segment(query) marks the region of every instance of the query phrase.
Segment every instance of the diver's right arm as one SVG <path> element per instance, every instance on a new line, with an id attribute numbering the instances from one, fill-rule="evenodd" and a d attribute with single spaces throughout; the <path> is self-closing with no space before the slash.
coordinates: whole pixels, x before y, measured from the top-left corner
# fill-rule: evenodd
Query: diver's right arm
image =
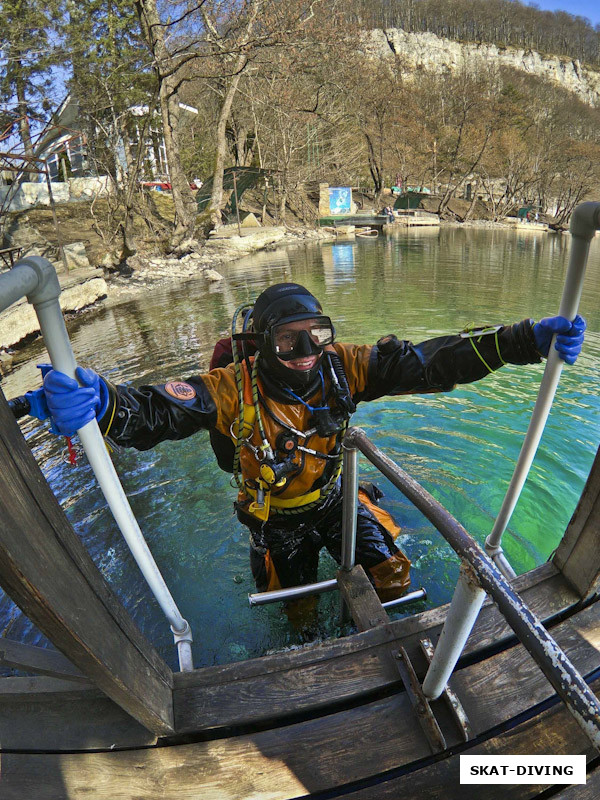
<path id="1" fill-rule="evenodd" d="M 70 435 L 96 416 L 102 434 L 119 444 L 142 450 L 150 449 L 161 441 L 183 439 L 202 429 L 214 427 L 218 417 L 216 404 L 202 376 L 190 378 L 185 381 L 175 381 L 162 385 L 146 385 L 136 389 L 123 385 L 115 386 L 91 370 L 78 367 L 76 373 L 80 383 L 53 369 L 44 377 L 44 391 L 51 417 L 61 434 Z"/>

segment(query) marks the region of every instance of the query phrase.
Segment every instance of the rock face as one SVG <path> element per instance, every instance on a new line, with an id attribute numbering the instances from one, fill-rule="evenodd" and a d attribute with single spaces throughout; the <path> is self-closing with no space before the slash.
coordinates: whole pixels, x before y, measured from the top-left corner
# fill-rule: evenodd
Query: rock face
<path id="1" fill-rule="evenodd" d="M 5 231 L 3 247 L 19 247 L 23 248 L 22 257 L 33 255 L 43 256 L 47 258 L 52 258 L 56 257 L 57 249 L 52 246 L 33 225 L 27 224 L 20 224 L 13 221 L 9 228 Z"/>
<path id="2" fill-rule="evenodd" d="M 440 37 L 431 33 L 408 33 L 401 29 L 377 29 L 369 32 L 365 38 L 365 50 L 369 56 L 383 58 L 397 55 L 405 61 L 407 69 L 413 70 L 418 69 L 440 73 L 454 70 L 466 63 L 472 64 L 480 60 L 515 69 L 542 78 L 559 85 L 575 94 L 583 101 L 593 106 L 600 106 L 600 72 L 584 68 L 579 61 L 555 56 L 545 56 L 535 51 L 518 49 L 509 47 L 501 48 L 493 44 L 462 43 Z"/>

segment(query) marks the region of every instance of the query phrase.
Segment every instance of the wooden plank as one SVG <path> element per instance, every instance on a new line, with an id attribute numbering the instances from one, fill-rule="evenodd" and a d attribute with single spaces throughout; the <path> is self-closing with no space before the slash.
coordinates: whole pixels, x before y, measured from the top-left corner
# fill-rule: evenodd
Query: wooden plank
<path id="1" fill-rule="evenodd" d="M 600 448 L 599 448 L 587 481 L 578 504 L 566 530 L 565 534 L 553 558 L 554 562 L 574 588 L 578 591 L 582 598 L 586 598 L 597 592 L 600 587 Z"/>
<path id="2" fill-rule="evenodd" d="M 390 651 L 404 645 L 414 663 L 419 663 L 416 652 L 420 653 L 420 639 L 425 635 L 438 637 L 445 615 L 445 609 L 436 609 L 330 643 L 313 645 L 297 650 L 219 667 L 210 667 L 189 673 L 176 673 L 174 699 L 177 732 L 195 731 L 269 720 L 299 713 L 316 713 L 330 705 L 361 698 L 399 685 L 399 677 Z M 531 575 L 519 580 L 525 598 L 534 612 L 542 619 L 557 612 L 578 599 L 554 566 L 548 564 L 535 571 L 542 583 L 530 585 Z M 467 652 L 475 653 L 479 645 L 500 644 L 503 637 L 512 633 L 495 607 L 489 604 L 483 608 L 467 646 Z M 425 659 L 421 655 L 421 665 L 425 667 Z"/>
<path id="3" fill-rule="evenodd" d="M 148 729 L 159 735 L 173 731 L 172 688 L 172 672 L 141 634 L 96 567 L 70 525 L 35 461 L 0 391 L 0 578 L 0 583 L 10 597 L 66 657 L 109 696 Z"/>
<path id="4" fill-rule="evenodd" d="M 391 769 L 399 763 L 408 763 L 429 754 L 428 744 L 415 722 L 406 695 L 402 694 L 380 702 L 283 728 L 195 744 L 108 753 L 26 755 L 7 753 L 2 754 L 2 800 L 21 800 L 29 792 L 38 800 L 56 800 L 63 797 L 78 800 L 93 787 L 93 800 L 168 800 L 172 799 L 233 800 L 296 798 L 371 774 L 374 768 Z M 412 723 L 405 724 L 408 713 Z"/>
<path id="5" fill-rule="evenodd" d="M 43 701 L 51 697 L 55 694 L 65 695 L 72 692 L 91 692 L 94 697 L 101 696 L 100 692 L 95 688 L 91 682 L 76 684 L 69 680 L 46 676 L 38 677 L 15 676 L 0 678 L 0 703 L 9 702 L 16 703 L 29 701 L 33 699 Z"/>
<path id="6" fill-rule="evenodd" d="M 0 742 L 3 748 L 30 750 L 74 750 L 97 749 L 109 750 L 116 747 L 137 747 L 155 744 L 158 738 L 135 720 L 96 687 L 48 677 L 36 678 L 17 677 L 0 680 Z"/>
<path id="7" fill-rule="evenodd" d="M 350 570 L 339 570 L 336 576 L 341 594 L 349 608 L 353 620 L 360 632 L 391 622 L 364 570 L 361 565 L 356 565 Z"/>
<path id="8" fill-rule="evenodd" d="M 364 698 L 380 689 L 400 688 L 399 676 L 388 651 L 394 644 L 387 629 L 374 629 L 333 643 L 318 644 L 241 663 L 207 668 L 190 673 L 175 673 L 176 683 L 188 691 L 177 691 L 178 730 L 205 730 L 230 724 L 243 724 L 297 713 L 313 713 L 334 703 Z M 122 720 L 125 715 L 107 699 L 98 705 L 94 701 L 92 692 L 74 691 L 73 683 L 41 678 L 10 678 L 0 681 L 0 742 L 12 741 L 14 747 L 29 747 L 67 749 L 109 746 L 113 743 L 111 736 L 111 714 L 118 716 L 114 724 L 117 746 L 131 746 L 140 741 L 139 727 L 131 718 L 129 730 Z M 545 565 L 538 574 L 546 577 L 538 587 L 524 589 L 524 595 L 538 611 L 554 608 L 551 603 L 561 596 L 561 576 Z M 483 635 L 486 642 L 492 634 L 491 625 Z M 146 734 L 141 737 L 144 742 L 152 742 L 153 736 Z M 65 710 L 65 725 L 60 724 L 62 706 Z M 194 679 L 200 682 L 197 691 L 190 684 Z M 518 579 L 529 584 L 531 576 Z M 370 641 L 376 632 L 375 644 Z M 493 612 L 492 606 L 483 611 Z"/>
<path id="9" fill-rule="evenodd" d="M 85 753 L 2 753 L 2 800 L 20 800 L 29 793 L 38 800 L 87 800 L 92 785 L 94 800 L 182 800 L 196 798 L 211 800 L 289 800 L 323 792 L 335 798 L 337 786 L 351 800 L 461 800 L 473 796 L 480 800 L 529 800 L 543 787 L 527 785 L 508 786 L 470 787 L 466 790 L 458 781 L 459 755 L 435 762 L 428 760 L 417 770 L 414 763 L 429 752 L 425 739 L 413 720 L 405 693 L 371 704 L 281 728 L 223 739 L 139 750 Z M 590 743 L 561 703 L 536 717 L 463 751 L 475 754 L 593 754 Z M 591 687 L 598 692 L 600 680 Z M 410 767 L 410 772 L 403 774 L 402 768 Z"/>
<path id="10" fill-rule="evenodd" d="M 600 768 L 598 767 L 587 774 L 586 785 L 573 785 L 565 787 L 553 796 L 553 800 L 597 800 L 600 796 Z"/>
<path id="11" fill-rule="evenodd" d="M 389 654 L 388 642 L 394 642 L 389 630 L 380 628 L 330 643 L 318 644 L 240 663 L 175 674 L 176 685 L 183 687 L 175 694 L 177 701 L 178 731 L 206 730 L 232 724 L 243 724 L 303 712 L 312 713 L 331 704 L 360 698 L 376 691 L 400 685 L 396 667 Z M 538 612 L 554 611 L 553 603 L 562 597 L 561 577 L 548 564 L 536 572 L 543 580 L 538 587 L 530 575 L 517 579 L 526 587 L 524 594 Z M 26 716 L 19 729 L 24 741 L 28 741 L 25 726 L 31 724 L 31 740 L 37 739 L 39 732 L 34 712 Z M 56 732 L 55 747 L 62 748 L 64 736 Z M 482 620 L 488 612 L 496 614 L 494 607 L 483 608 Z M 82 717 L 92 713 L 89 709 L 82 706 Z M 492 635 L 493 625 L 484 636 L 486 641 Z M 8 694 L 13 683 L 3 681 Z M 65 747 L 73 747 L 73 738 L 69 738 Z M 81 748 L 86 746 L 86 736 L 82 735 Z M 42 679 L 31 679 L 29 683 L 33 686 Z"/>
<path id="12" fill-rule="evenodd" d="M 27 672 L 71 679 L 71 680 L 87 682 L 89 680 L 73 664 L 60 653 L 56 651 L 24 644 L 2 638 L 0 642 L 0 665 L 12 667 Z"/>
<path id="13" fill-rule="evenodd" d="M 397 668 L 389 652 L 395 645 L 384 640 L 383 644 L 357 649 L 372 631 L 345 639 L 333 644 L 318 645 L 242 663 L 195 671 L 196 679 L 210 678 L 197 687 L 189 686 L 191 674 L 177 673 L 174 677 L 184 688 L 175 692 L 178 732 L 218 729 L 228 725 L 247 725 L 257 722 L 273 721 L 278 724 L 289 715 L 327 713 L 332 703 L 356 702 L 379 690 L 401 689 Z M 108 746 L 113 743 L 111 731 L 111 716 L 116 714 L 115 735 L 118 746 L 132 746 L 139 741 L 139 727 L 130 719 L 129 729 L 122 720 L 125 715 L 107 699 L 96 707 L 92 691 L 75 690 L 72 683 L 48 678 L 7 678 L 0 682 L 0 743 L 12 742 L 14 747 L 38 747 L 58 750 Z M 261 678 L 257 671 L 262 664 L 266 664 L 266 675 Z M 293 669 L 294 654 L 302 660 L 297 669 Z M 551 575 L 550 587 L 562 577 Z M 239 681 L 234 678 L 236 667 L 241 669 Z M 61 710 L 65 708 L 65 724 L 61 725 Z"/>
<path id="14" fill-rule="evenodd" d="M 458 754 L 424 768 L 402 775 L 394 774 L 400 770 L 374 776 L 364 781 L 366 785 L 343 795 L 346 800 L 422 800 L 465 800 L 470 797 L 479 800 L 532 800 L 553 786 L 546 784 L 490 784 L 460 785 L 460 763 Z M 470 755 L 586 755 L 589 763 L 596 754 L 590 743 L 563 704 L 558 705 L 511 730 L 502 733 L 461 752 Z M 553 800 L 597 800 L 600 795 L 600 777 L 597 769 L 585 786 L 558 787 L 558 794 L 552 794 Z M 592 686 L 597 695 L 600 690 L 600 682 L 596 681 Z"/>

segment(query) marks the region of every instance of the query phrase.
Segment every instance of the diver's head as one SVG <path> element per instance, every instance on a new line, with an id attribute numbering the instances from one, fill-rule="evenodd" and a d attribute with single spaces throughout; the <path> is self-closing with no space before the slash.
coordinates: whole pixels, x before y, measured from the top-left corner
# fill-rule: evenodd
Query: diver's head
<path id="1" fill-rule="evenodd" d="M 334 330 L 329 317 L 324 316 L 319 302 L 305 287 L 292 283 L 282 283 L 269 287 L 257 298 L 252 314 L 253 328 L 259 335 L 259 350 L 267 364 L 272 377 L 294 390 L 305 390 L 309 388 L 318 374 L 325 346 L 333 342 Z"/>

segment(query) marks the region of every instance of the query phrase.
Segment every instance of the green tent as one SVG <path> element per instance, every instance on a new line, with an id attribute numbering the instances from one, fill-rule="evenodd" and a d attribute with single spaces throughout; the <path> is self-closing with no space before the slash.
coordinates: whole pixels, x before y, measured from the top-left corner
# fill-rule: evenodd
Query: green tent
<path id="1" fill-rule="evenodd" d="M 533 206 L 520 207 L 517 213 L 517 218 L 522 220 L 527 218 L 527 214 L 533 210 Z"/>
<path id="2" fill-rule="evenodd" d="M 405 210 L 413 210 L 419 208 L 422 198 L 428 196 L 428 193 L 422 192 L 407 192 L 397 197 L 394 204 L 394 209 Z"/>
<path id="3" fill-rule="evenodd" d="M 236 181 L 236 188 L 238 203 L 240 202 L 243 192 L 247 189 L 252 188 L 262 181 L 265 180 L 272 171 L 255 167 L 241 167 L 231 167 L 224 170 L 223 183 L 224 191 L 231 191 L 232 193 L 229 201 L 224 210 L 225 216 L 236 215 L 236 200 L 234 191 L 234 174 Z M 213 183 L 212 178 L 205 182 L 199 190 L 196 196 L 196 200 L 199 212 L 201 212 L 207 207 L 212 193 Z"/>

